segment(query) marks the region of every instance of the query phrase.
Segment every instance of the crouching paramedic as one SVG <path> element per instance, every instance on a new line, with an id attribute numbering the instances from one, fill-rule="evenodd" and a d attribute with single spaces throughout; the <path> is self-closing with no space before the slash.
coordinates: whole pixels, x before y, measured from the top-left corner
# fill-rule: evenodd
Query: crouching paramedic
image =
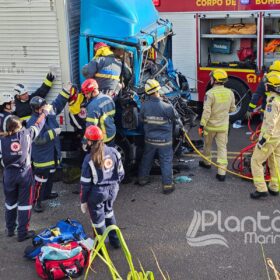
<path id="1" fill-rule="evenodd" d="M 140 118 L 144 125 L 144 131 L 145 145 L 144 152 L 139 169 L 138 178 L 138 183 L 143 186 L 149 183 L 149 175 L 155 155 L 158 154 L 159 158 L 162 177 L 162 188 L 164 194 L 170 193 L 174 190 L 173 179 L 173 170 L 172 166 L 173 156 L 173 149 L 172 145 L 173 139 L 173 125 L 176 118 L 176 114 L 172 105 L 164 102 L 161 98 L 159 93 L 160 87 L 161 89 L 159 82 L 153 79 L 148 79 L 145 85 L 145 91 L 147 96 L 147 100 L 142 105 L 140 113 Z"/>
<path id="2" fill-rule="evenodd" d="M 222 69 L 216 69 L 210 73 L 212 88 L 206 92 L 202 116 L 199 131 L 200 136 L 204 136 L 204 149 L 203 154 L 211 161 L 211 149 L 213 140 L 215 139 L 217 147 L 217 162 L 221 167 L 226 168 L 228 163 L 227 156 L 228 131 L 229 127 L 229 113 L 236 110 L 234 94 L 230 89 L 224 87 L 224 83 L 228 80 L 228 74 Z M 225 181 L 225 177 L 226 171 L 220 168 L 219 167 L 216 177 L 219 181 Z M 199 165 L 204 168 L 211 168 L 211 165 L 206 161 L 200 161 Z"/>
<path id="3" fill-rule="evenodd" d="M 16 108 L 15 115 L 17 115 L 21 120 L 26 122 L 30 117 L 32 112 L 32 110 L 30 106 L 30 101 L 33 97 L 38 96 L 45 98 L 52 86 L 55 76 L 53 73 L 49 72 L 46 77 L 43 83 L 42 84 L 36 91 L 29 95 L 28 89 L 22 84 L 18 84 L 14 87 L 15 101 Z"/>
<path id="4" fill-rule="evenodd" d="M 267 102 L 266 109 L 264 113 L 264 118 L 259 139 L 252 156 L 251 165 L 254 183 L 257 190 L 249 195 L 253 199 L 257 199 L 268 196 L 268 190 L 272 196 L 279 195 L 280 179 L 280 72 L 270 72 L 264 77 L 264 81 L 266 88 L 269 92 L 269 96 Z M 263 164 L 268 161 L 271 179 L 268 189 L 264 177 L 264 169 Z"/>
<path id="5" fill-rule="evenodd" d="M 9 117 L 15 110 L 14 94 L 12 93 L 3 93 L 1 94 L 0 95 L 0 131 L 6 131 L 6 124 Z"/>
<path id="6" fill-rule="evenodd" d="M 61 158 L 61 152 L 59 135 L 61 131 L 57 122 L 56 117 L 61 113 L 68 101 L 69 95 L 68 89 L 63 89 L 56 99 L 52 102 L 53 110 L 48 116 L 45 124 L 42 130 L 32 146 L 32 157 L 34 169 L 35 185 L 35 202 L 34 211 L 42 213 L 43 209 L 41 202 L 43 200 L 56 198 L 59 194 L 52 192 L 53 182 L 52 178 L 57 166 L 59 166 Z M 32 126 L 41 112 L 46 103 L 45 99 L 37 96 L 32 98 L 30 104 L 33 112 L 31 117 L 27 123 L 27 127 Z"/>
<path id="7" fill-rule="evenodd" d="M 3 165 L 4 165 L 3 180 L 6 210 L 5 211 L 7 234 L 9 238 L 15 234 L 17 215 L 18 217 L 18 225 L 17 229 L 18 233 L 18 241 L 20 242 L 33 236 L 35 231 L 28 231 L 32 206 L 33 188 L 33 177 L 31 165 L 31 143 L 39 134 L 45 123 L 45 118 L 48 114 L 52 106 L 48 105 L 42 108 L 42 112 L 35 121 L 33 125 L 28 129 L 24 128 L 19 118 L 16 116 L 11 115 L 7 121 L 7 132 L 3 133 L 0 142 Z"/>
<path id="8" fill-rule="evenodd" d="M 82 85 L 82 91 L 86 98 L 88 102 L 86 109 L 87 113 L 86 124 L 87 128 L 90 125 L 97 125 L 102 131 L 104 139 L 103 140 L 106 145 L 114 146 L 114 140 L 116 133 L 116 127 L 114 122 L 115 110 L 115 104 L 111 97 L 100 92 L 98 86 L 97 82 L 93 79 L 87 79 Z"/>
<path id="9" fill-rule="evenodd" d="M 87 140 L 87 144 L 90 150 L 90 153 L 86 155 L 82 167 L 82 172 L 80 181 L 81 183 L 81 209 L 84 214 L 88 208 L 88 210 L 92 221 L 92 225 L 96 228 L 97 234 L 102 235 L 108 226 L 116 224 L 113 208 L 113 204 L 117 196 L 119 188 L 119 184 L 124 177 L 124 171 L 120 155 L 115 148 L 106 146 L 102 141 L 103 137 L 102 131 L 96 126 L 90 125 L 85 132 L 85 137 Z M 119 241 L 115 231 L 111 231 L 109 234 L 109 240 L 111 245 L 115 248 L 119 248 Z"/>

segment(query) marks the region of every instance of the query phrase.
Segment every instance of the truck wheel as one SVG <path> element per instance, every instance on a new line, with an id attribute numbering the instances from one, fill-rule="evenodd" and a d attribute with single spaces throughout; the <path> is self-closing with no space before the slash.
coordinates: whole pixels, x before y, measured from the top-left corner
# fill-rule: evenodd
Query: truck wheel
<path id="1" fill-rule="evenodd" d="M 120 154 L 121 156 L 123 165 L 126 173 L 130 171 L 131 167 L 130 162 L 130 158 L 129 154 L 130 152 L 129 145 L 129 141 L 125 139 L 120 137 L 116 137 L 115 143 L 115 147 Z"/>
<path id="2" fill-rule="evenodd" d="M 247 111 L 250 100 L 250 96 L 248 93 L 248 88 L 241 82 L 235 79 L 233 79 L 229 78 L 228 82 L 225 85 L 226 87 L 231 89 L 233 91 L 235 98 L 236 105 L 237 109 L 236 112 L 230 114 L 230 120 L 231 122 L 235 122 L 237 120 L 243 120 L 244 116 Z"/>

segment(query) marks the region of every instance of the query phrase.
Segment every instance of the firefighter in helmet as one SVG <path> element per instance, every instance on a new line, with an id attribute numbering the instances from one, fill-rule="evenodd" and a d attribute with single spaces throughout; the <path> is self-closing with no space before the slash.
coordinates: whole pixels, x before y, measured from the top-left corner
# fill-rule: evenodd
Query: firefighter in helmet
<path id="1" fill-rule="evenodd" d="M 6 131 L 6 123 L 8 119 L 8 118 L 15 110 L 15 101 L 14 94 L 12 93 L 0 93 L 0 131 Z"/>
<path id="2" fill-rule="evenodd" d="M 87 114 L 86 121 L 86 127 L 91 125 L 95 125 L 99 127 L 102 131 L 104 137 L 103 141 L 108 145 L 114 146 L 114 140 L 116 133 L 116 127 L 114 122 L 115 110 L 115 104 L 111 97 L 100 92 L 97 82 L 93 79 L 87 79 L 81 86 L 83 93 L 88 103 L 86 107 Z"/>
<path id="3" fill-rule="evenodd" d="M 113 204 L 117 196 L 119 188 L 119 184 L 124 177 L 124 170 L 121 159 L 121 156 L 115 148 L 106 146 L 103 141 L 103 134 L 100 128 L 93 125 L 86 127 L 85 136 L 84 136 L 91 151 L 85 156 L 82 167 L 82 171 L 80 180 L 81 184 L 81 210 L 84 214 L 88 210 L 92 221 L 92 225 L 96 228 L 97 234 L 102 235 L 107 227 L 111 225 L 115 225 L 116 221 L 113 209 Z M 115 231 L 111 231 L 109 234 L 109 243 L 115 248 L 119 248 L 120 244 Z"/>
<path id="4" fill-rule="evenodd" d="M 229 130 L 229 113 L 236 110 L 234 95 L 232 91 L 224 86 L 225 82 L 229 79 L 227 73 L 222 69 L 215 69 L 210 74 L 212 88 L 206 92 L 202 117 L 200 122 L 199 133 L 200 137 L 204 136 L 204 150 L 203 152 L 204 156 L 211 160 L 211 149 L 213 140 L 216 140 L 217 150 L 217 163 L 226 169 L 228 163 L 227 158 L 228 128 Z M 219 168 L 216 177 L 219 181 L 225 181 L 226 173 L 223 169 Z M 212 166 L 206 161 L 200 161 L 199 164 L 201 167 L 209 169 Z"/>
<path id="5" fill-rule="evenodd" d="M 176 119 L 176 114 L 173 106 L 163 101 L 160 95 L 159 91 L 161 87 L 158 81 L 154 79 L 148 79 L 145 85 L 146 99 L 144 103 L 142 104 L 140 112 L 140 118 L 144 125 L 144 134 L 145 142 L 144 153 L 139 167 L 138 180 L 139 185 L 144 186 L 150 182 L 149 175 L 155 155 L 158 154 L 159 158 L 162 177 L 162 190 L 165 195 L 174 191 L 172 168 L 173 154 L 172 141 L 173 143 L 173 125 Z"/>
<path id="6" fill-rule="evenodd" d="M 266 91 L 264 82 L 262 79 L 259 84 L 255 93 L 253 94 L 246 114 L 247 118 L 251 118 L 253 112 L 257 107 L 259 100 L 262 99 L 262 103 L 261 112 L 265 112 L 264 111 L 266 107 L 267 97 L 269 96 L 269 92 Z M 276 71 L 280 73 L 280 60 L 276 60 L 271 64 L 269 68 L 269 72 Z"/>
<path id="7" fill-rule="evenodd" d="M 113 97 L 118 94 L 119 87 L 120 77 L 122 70 L 122 61 L 115 56 L 108 45 L 102 42 L 100 42 L 95 44 L 94 49 L 95 55 L 92 61 L 91 61 L 82 68 L 82 73 L 84 77 L 88 79 L 93 77 L 97 82 L 99 86 L 99 90 L 103 93 Z"/>
<path id="8" fill-rule="evenodd" d="M 279 176 L 280 160 L 280 72 L 273 71 L 267 74 L 264 78 L 264 82 L 266 89 L 269 93 L 266 108 L 264 114 L 264 118 L 259 139 L 252 156 L 251 162 L 251 166 L 254 184 L 257 190 L 249 195 L 253 199 L 259 199 L 268 196 L 268 192 L 275 196 L 279 194 L 280 180 Z M 264 178 L 264 171 L 263 164 L 268 161 L 271 179 L 268 189 Z"/>
<path id="9" fill-rule="evenodd" d="M 55 76 L 52 72 L 49 72 L 46 77 L 43 83 L 42 84 L 36 91 L 29 95 L 28 89 L 22 84 L 18 84 L 14 87 L 15 101 L 16 108 L 15 113 L 21 120 L 27 122 L 27 121 L 30 117 L 32 112 L 32 110 L 30 106 L 30 101 L 33 97 L 38 96 L 44 98 L 46 97 L 52 86 Z"/>

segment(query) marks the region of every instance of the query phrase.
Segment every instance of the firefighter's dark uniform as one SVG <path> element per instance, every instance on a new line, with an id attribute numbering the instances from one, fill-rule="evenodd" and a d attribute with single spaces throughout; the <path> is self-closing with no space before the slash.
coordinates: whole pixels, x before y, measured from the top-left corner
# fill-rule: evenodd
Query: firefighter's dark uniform
<path id="1" fill-rule="evenodd" d="M 11 113 L 4 111 L 3 110 L 0 114 L 0 131 L 6 131 L 6 123 L 9 117 L 10 115 L 11 117 Z"/>
<path id="2" fill-rule="evenodd" d="M 39 135 L 40 131 L 44 125 L 46 119 L 42 119 L 39 123 L 36 118 L 36 121 L 29 129 L 23 128 L 13 135 L 1 138 L 1 149 L 2 159 L 4 167 L 3 180 L 5 199 L 6 213 L 5 211 L 6 226 L 8 231 L 8 235 L 12 236 L 16 226 L 17 213 L 18 215 L 18 238 L 22 239 L 27 235 L 32 207 L 33 187 L 33 177 L 31 165 L 31 142 Z"/>
<path id="3" fill-rule="evenodd" d="M 98 234 L 103 234 L 107 226 L 116 224 L 113 208 L 113 204 L 117 196 L 119 188 L 119 184 L 124 177 L 124 171 L 121 159 L 121 155 L 117 152 L 117 150 L 111 147 L 105 146 L 104 156 L 105 156 L 104 168 L 103 169 L 95 167 L 90 154 L 86 154 L 82 167 L 81 180 L 80 178 L 81 186 L 81 203 L 87 203 L 93 227 L 94 226 Z M 110 243 L 118 239 L 114 231 L 109 234 Z"/>
<path id="4" fill-rule="evenodd" d="M 16 108 L 15 115 L 17 115 L 22 121 L 26 121 L 27 122 L 31 116 L 32 112 L 32 110 L 30 106 L 30 101 L 33 97 L 38 96 L 45 98 L 52 86 L 54 78 L 55 77 L 51 75 L 47 75 L 47 76 L 43 83 L 35 92 L 31 94 L 28 101 L 24 102 L 21 101 L 17 98 L 15 98 L 15 102 Z"/>
<path id="5" fill-rule="evenodd" d="M 55 171 L 60 162 L 61 158 L 61 154 L 60 139 L 56 134 L 54 129 L 59 128 L 59 124 L 57 123 L 56 116 L 60 114 L 64 108 L 68 101 L 70 94 L 63 89 L 58 96 L 52 103 L 55 114 L 49 114 L 47 118 L 44 126 L 39 135 L 35 141 L 32 146 L 32 157 L 34 169 L 35 181 L 35 200 L 39 202 L 48 197 L 51 193 L 53 183 L 52 180 L 52 175 Z M 38 117 L 38 113 L 34 112 L 27 123 L 27 128 L 33 125 Z"/>
<path id="6" fill-rule="evenodd" d="M 162 182 L 163 186 L 172 186 L 172 181 L 173 177 L 172 170 L 173 150 L 172 145 L 172 138 L 173 126 L 176 116 L 173 106 L 164 102 L 160 99 L 154 96 L 148 96 L 146 101 L 142 105 L 140 113 L 140 120 L 144 123 L 145 145 L 144 152 L 139 170 L 139 180 L 148 176 L 150 172 L 155 155 L 158 153 L 162 177 Z"/>
<path id="7" fill-rule="evenodd" d="M 88 104 L 86 108 L 87 111 L 86 126 L 92 125 L 96 125 L 102 130 L 104 138 L 103 140 L 105 144 L 106 143 L 113 142 L 114 138 L 116 134 L 116 127 L 114 122 L 115 110 L 115 104 L 111 97 L 102 93 L 92 98 Z"/>
<path id="8" fill-rule="evenodd" d="M 256 92 L 253 94 L 252 95 L 251 100 L 249 104 L 248 111 L 252 113 L 257 106 L 260 99 L 262 99 L 262 104 L 261 109 L 262 113 L 264 111 L 266 107 L 267 97 L 269 94 L 269 92 L 266 92 L 264 83 L 265 82 L 261 81 L 258 86 Z"/>

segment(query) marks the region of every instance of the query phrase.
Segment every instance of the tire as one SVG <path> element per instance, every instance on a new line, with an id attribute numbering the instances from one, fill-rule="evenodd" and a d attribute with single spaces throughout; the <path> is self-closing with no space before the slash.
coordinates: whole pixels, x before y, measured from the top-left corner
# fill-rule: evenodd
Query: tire
<path id="1" fill-rule="evenodd" d="M 116 137 L 115 143 L 115 147 L 120 154 L 122 159 L 122 161 L 125 171 L 125 172 L 127 175 L 129 171 L 130 173 L 131 168 L 130 159 L 130 151 L 129 142 L 127 139 L 120 137 Z"/>
<path id="2" fill-rule="evenodd" d="M 246 112 L 247 112 L 248 107 L 251 97 L 249 93 L 248 95 L 248 88 L 241 82 L 236 79 L 229 78 L 228 82 L 225 85 L 225 87 L 229 88 L 233 91 L 235 98 L 237 108 L 236 112 L 230 114 L 230 122 L 234 122 L 237 120 L 243 120 Z"/>

